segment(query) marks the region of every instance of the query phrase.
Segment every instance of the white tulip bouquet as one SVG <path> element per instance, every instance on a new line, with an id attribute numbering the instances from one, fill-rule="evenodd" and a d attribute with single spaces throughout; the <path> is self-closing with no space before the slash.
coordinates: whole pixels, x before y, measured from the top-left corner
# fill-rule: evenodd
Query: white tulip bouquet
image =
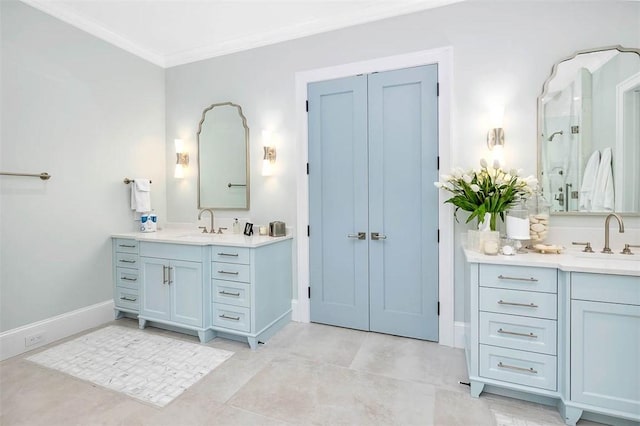
<path id="1" fill-rule="evenodd" d="M 441 175 L 441 180 L 434 183 L 437 187 L 454 194 L 444 203 L 452 203 L 455 207 L 454 215 L 457 221 L 457 213 L 459 209 L 471 212 L 465 223 L 468 223 L 474 219 L 478 220 L 479 225 L 484 222 L 486 213 L 490 213 L 490 229 L 495 232 L 497 216 L 504 220 L 504 212 L 521 200 L 526 199 L 533 194 L 537 187 L 538 181 L 533 175 L 525 178 L 520 177 L 521 170 L 512 169 L 508 172 L 502 169 L 498 161 L 494 161 L 493 167 L 489 167 L 485 159 L 480 159 L 481 170 L 472 170 L 466 171 L 460 168 L 454 168 L 450 175 Z"/>

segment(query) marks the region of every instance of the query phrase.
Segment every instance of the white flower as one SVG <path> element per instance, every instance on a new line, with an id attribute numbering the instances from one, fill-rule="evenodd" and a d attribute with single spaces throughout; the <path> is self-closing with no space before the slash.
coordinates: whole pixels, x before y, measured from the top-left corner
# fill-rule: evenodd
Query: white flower
<path id="1" fill-rule="evenodd" d="M 460 179 L 464 173 L 464 171 L 463 169 L 459 167 L 455 167 L 452 171 L 453 177 L 456 179 Z"/>
<path id="2" fill-rule="evenodd" d="M 476 184 L 471 184 L 470 187 L 472 190 L 473 191 L 477 193 L 480 189 L 480 187 Z"/>
<path id="3" fill-rule="evenodd" d="M 511 176 L 515 176 L 519 174 L 518 171 L 519 170 L 514 169 L 510 169 L 509 173 Z"/>
<path id="4" fill-rule="evenodd" d="M 480 164 L 483 169 L 486 169 L 488 165 L 486 160 L 483 157 L 480 161 Z"/>
<path id="5" fill-rule="evenodd" d="M 445 184 L 439 181 L 435 182 L 434 181 L 434 186 L 436 186 L 438 188 L 442 188 L 446 185 Z"/>
<path id="6" fill-rule="evenodd" d="M 448 182 L 454 179 L 453 178 L 451 175 L 448 175 L 444 174 L 446 175 L 441 175 L 441 181 Z"/>
<path id="7" fill-rule="evenodd" d="M 468 184 L 470 184 L 472 180 L 472 177 L 470 175 L 466 174 L 465 173 L 462 177 L 463 180 Z"/>
<path id="8" fill-rule="evenodd" d="M 493 168 L 495 169 L 499 169 L 500 167 L 500 163 L 498 159 L 494 159 L 493 164 Z"/>

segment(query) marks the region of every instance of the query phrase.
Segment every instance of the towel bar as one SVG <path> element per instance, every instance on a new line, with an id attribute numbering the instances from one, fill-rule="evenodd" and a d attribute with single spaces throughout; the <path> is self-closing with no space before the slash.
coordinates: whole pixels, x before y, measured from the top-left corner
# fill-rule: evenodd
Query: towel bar
<path id="1" fill-rule="evenodd" d="M 45 172 L 38 174 L 32 174 L 20 173 L 4 172 L 0 172 L 0 175 L 11 176 L 33 177 L 38 177 L 42 180 L 48 180 L 52 176 Z"/>
<path id="2" fill-rule="evenodd" d="M 135 180 L 134 179 L 124 178 L 123 182 L 126 184 L 129 184 L 135 182 Z M 151 179 L 149 182 L 152 183 Z"/>

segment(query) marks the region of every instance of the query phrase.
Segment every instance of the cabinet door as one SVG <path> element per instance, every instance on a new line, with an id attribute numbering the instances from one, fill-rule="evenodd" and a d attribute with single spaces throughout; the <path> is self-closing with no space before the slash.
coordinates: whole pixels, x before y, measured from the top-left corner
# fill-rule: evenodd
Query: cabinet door
<path id="1" fill-rule="evenodd" d="M 601 407 L 640 415 L 640 306 L 573 300 L 571 306 L 571 400 Z"/>
<path id="2" fill-rule="evenodd" d="M 171 293 L 171 320 L 179 323 L 201 327 L 203 326 L 203 302 L 202 264 L 197 262 L 179 261 L 174 261 L 170 262 L 169 285 Z"/>
<path id="3" fill-rule="evenodd" d="M 168 272 L 169 262 L 166 260 L 154 258 L 141 257 L 141 268 L 140 272 L 142 285 L 141 290 L 141 315 L 145 317 L 166 320 L 170 320 L 170 297 L 168 281 Z"/>

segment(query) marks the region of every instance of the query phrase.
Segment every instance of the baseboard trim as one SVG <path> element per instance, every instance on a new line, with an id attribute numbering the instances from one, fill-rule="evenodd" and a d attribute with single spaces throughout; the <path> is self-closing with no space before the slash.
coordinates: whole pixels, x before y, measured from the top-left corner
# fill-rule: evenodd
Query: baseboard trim
<path id="1" fill-rule="evenodd" d="M 106 323 L 114 319 L 114 306 L 113 301 L 109 300 L 43 320 L 0 333 L 0 361 L 38 348 L 49 343 Z M 25 343 L 28 336 L 41 335 L 41 340 L 34 344 L 27 347 Z"/>
<path id="2" fill-rule="evenodd" d="M 299 307 L 298 300 L 296 299 L 292 299 L 291 302 L 292 313 L 291 316 L 291 320 L 297 322 L 304 322 L 301 317 L 301 315 L 299 311 Z"/>
<path id="3" fill-rule="evenodd" d="M 465 346 L 465 324 L 466 323 L 458 321 L 454 322 L 454 347 L 457 348 L 464 348 Z"/>

